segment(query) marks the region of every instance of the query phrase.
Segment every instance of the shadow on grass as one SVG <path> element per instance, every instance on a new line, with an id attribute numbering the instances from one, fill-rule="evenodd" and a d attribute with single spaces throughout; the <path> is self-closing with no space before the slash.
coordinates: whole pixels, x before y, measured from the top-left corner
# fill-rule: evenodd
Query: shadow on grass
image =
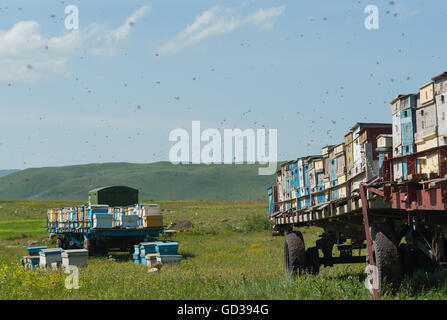
<path id="1" fill-rule="evenodd" d="M 435 270 L 420 269 L 415 271 L 411 276 L 407 275 L 404 278 L 402 282 L 401 289 L 406 291 L 412 294 L 417 294 L 426 291 L 443 287 L 447 286 L 447 272 L 439 268 Z"/>
<path id="2" fill-rule="evenodd" d="M 392 288 L 390 284 L 384 284 L 382 288 L 383 293 L 387 296 L 406 295 L 416 297 L 428 291 L 436 290 L 447 286 L 447 272 L 439 268 L 434 270 L 429 268 L 425 269 L 420 269 L 416 270 L 410 275 L 405 275 L 402 280 L 401 285 L 397 288 Z M 339 275 L 328 275 L 324 277 L 329 280 L 344 281 L 355 279 L 359 281 L 359 283 L 364 283 L 366 278 L 366 274 L 362 272 L 358 272 L 354 273 L 351 273 Z"/>
<path id="3" fill-rule="evenodd" d="M 115 261 L 122 262 L 133 261 L 133 258 L 131 254 L 123 252 L 109 252 L 109 254 L 108 255 L 100 254 L 95 255 L 95 257 L 99 257 L 108 258 L 110 255 Z M 187 259 L 194 258 L 196 255 L 192 253 L 178 253 L 182 255 L 182 260 Z"/>

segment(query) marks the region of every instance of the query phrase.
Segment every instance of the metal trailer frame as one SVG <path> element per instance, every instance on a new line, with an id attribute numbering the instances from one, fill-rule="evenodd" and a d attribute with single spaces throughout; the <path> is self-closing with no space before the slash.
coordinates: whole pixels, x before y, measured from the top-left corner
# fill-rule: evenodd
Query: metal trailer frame
<path id="1" fill-rule="evenodd" d="M 65 249 L 74 248 L 83 248 L 89 250 L 89 255 L 93 255 L 98 249 L 104 253 L 111 251 L 126 251 L 133 252 L 134 245 L 154 238 L 164 231 L 164 227 L 145 228 L 129 229 L 121 228 L 103 229 L 91 227 L 91 221 L 87 220 L 86 227 L 68 228 L 52 228 L 47 219 L 47 232 L 56 234 L 58 237 L 57 246 Z"/>
<path id="2" fill-rule="evenodd" d="M 313 273 L 317 273 L 320 265 L 330 266 L 341 263 L 367 263 L 372 276 L 372 292 L 375 299 L 379 299 L 378 290 L 383 274 L 393 275 L 397 278 L 412 269 L 411 265 L 422 257 L 423 262 L 447 269 L 447 146 L 441 146 L 418 152 L 383 160 L 382 177 L 361 184 L 358 191 L 348 190 L 352 197 L 334 200 L 302 210 L 289 210 L 274 213 L 270 217 L 274 224 L 274 229 L 277 234 L 294 233 L 300 237 L 300 232 L 293 231 L 293 227 L 316 225 L 326 230 L 317 242 L 317 247 L 306 249 L 305 268 Z M 439 163 L 438 177 L 425 179 L 417 173 L 416 158 L 437 152 Z M 393 162 L 407 160 L 408 181 L 393 181 Z M 377 238 L 388 240 L 387 249 L 391 259 L 384 259 L 377 265 L 377 254 L 374 249 L 378 242 Z M 367 248 L 367 255 L 352 256 L 353 250 Z M 340 257 L 332 257 L 332 249 L 334 244 L 338 245 Z M 309 254 L 311 250 L 315 251 L 319 249 L 323 251 L 324 258 Z M 289 248 L 286 236 L 285 253 L 285 264 L 289 261 L 288 253 Z M 304 240 L 295 240 L 295 244 L 299 244 L 304 252 Z M 348 245 L 342 245 L 349 237 L 353 241 Z M 403 238 L 407 241 L 404 245 L 400 242 Z M 331 188 L 323 191 L 330 192 Z"/>

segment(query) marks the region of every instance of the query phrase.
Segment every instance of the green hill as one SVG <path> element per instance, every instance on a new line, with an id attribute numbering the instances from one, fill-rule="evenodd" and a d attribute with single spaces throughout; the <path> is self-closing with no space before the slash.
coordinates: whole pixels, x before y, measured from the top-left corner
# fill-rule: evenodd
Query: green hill
<path id="1" fill-rule="evenodd" d="M 8 170 L 0 170 L 0 177 L 2 177 L 8 175 L 17 171 L 19 170 L 14 169 L 10 169 Z"/>
<path id="2" fill-rule="evenodd" d="M 93 188 L 111 185 L 125 185 L 140 189 L 140 200 L 266 200 L 266 188 L 274 183 L 274 175 L 266 176 L 258 175 L 259 164 L 250 165 L 246 164 L 240 165 L 229 164 L 213 165 L 197 164 L 181 165 L 174 165 L 168 162 L 159 162 L 148 164 L 116 163 L 93 164 L 59 167 L 31 168 L 16 172 L 0 178 L 0 200 L 87 200 L 87 192 Z"/>

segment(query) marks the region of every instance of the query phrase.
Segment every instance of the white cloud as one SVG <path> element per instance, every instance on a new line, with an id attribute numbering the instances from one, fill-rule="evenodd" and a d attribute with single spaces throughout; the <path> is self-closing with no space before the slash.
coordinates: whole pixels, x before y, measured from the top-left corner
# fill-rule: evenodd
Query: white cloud
<path id="1" fill-rule="evenodd" d="M 40 24 L 35 21 L 19 21 L 8 30 L 0 30 L 0 82 L 11 82 L 15 81 L 26 82 L 36 82 L 42 75 L 50 73 L 64 73 L 67 62 L 82 50 L 94 55 L 112 56 L 117 54 L 120 47 L 130 36 L 132 27 L 151 7 L 143 6 L 129 16 L 123 25 L 113 30 L 97 23 L 92 24 L 83 29 L 68 31 L 57 37 L 46 37 L 42 34 Z"/>
<path id="2" fill-rule="evenodd" d="M 197 16 L 192 24 L 188 25 L 185 29 L 172 39 L 158 46 L 157 51 L 162 54 L 173 53 L 189 46 L 191 46 L 206 38 L 232 32 L 237 29 L 247 25 L 254 25 L 262 29 L 272 29 L 277 19 L 285 10 L 285 6 L 273 7 L 269 9 L 260 9 L 244 18 L 236 17 L 233 10 L 223 10 L 216 6 L 208 10 L 204 11 L 201 15 Z"/>
<path id="3" fill-rule="evenodd" d="M 101 24 L 92 24 L 87 28 L 86 33 L 89 37 L 96 38 L 102 45 L 92 49 L 90 52 L 96 55 L 108 56 L 112 56 L 116 54 L 122 42 L 129 38 L 131 31 L 131 29 L 138 19 L 144 16 L 145 13 L 150 10 L 150 6 L 143 6 L 133 13 L 126 19 L 125 23 L 116 29 L 110 31 Z"/>

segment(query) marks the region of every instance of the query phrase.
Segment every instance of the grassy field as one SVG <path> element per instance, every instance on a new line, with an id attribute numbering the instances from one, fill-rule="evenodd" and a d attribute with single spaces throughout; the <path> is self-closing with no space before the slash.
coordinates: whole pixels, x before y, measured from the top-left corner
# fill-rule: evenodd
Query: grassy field
<path id="1" fill-rule="evenodd" d="M 179 252 L 184 258 L 179 265 L 165 265 L 158 273 L 148 273 L 147 267 L 134 264 L 129 254 L 122 253 L 112 254 L 111 258 L 105 257 L 89 258 L 88 267 L 80 269 L 80 289 L 67 291 L 64 286 L 66 274 L 60 272 L 25 270 L 17 265 L 18 258 L 25 253 L 30 241 L 37 241 L 32 245 L 54 246 L 54 239 L 49 241 L 45 229 L 45 209 L 76 203 L 45 201 L 41 202 L 26 202 L 2 201 L 0 207 L 0 299 L 372 299 L 363 284 L 365 277 L 363 264 L 339 265 L 332 268 L 322 268 L 319 276 L 305 275 L 292 279 L 283 275 L 283 237 L 271 237 L 271 227 L 265 218 L 266 205 L 254 202 L 229 202 L 179 201 L 163 202 L 165 223 L 190 220 L 194 227 L 188 232 L 179 233 L 172 239 L 180 243 Z M 397 294 L 384 293 L 384 299 L 447 299 L 447 276 L 442 272 L 427 273 L 421 270 L 411 278 L 406 278 Z M 316 228 L 301 228 L 307 246 L 313 245 L 321 231 Z"/>

